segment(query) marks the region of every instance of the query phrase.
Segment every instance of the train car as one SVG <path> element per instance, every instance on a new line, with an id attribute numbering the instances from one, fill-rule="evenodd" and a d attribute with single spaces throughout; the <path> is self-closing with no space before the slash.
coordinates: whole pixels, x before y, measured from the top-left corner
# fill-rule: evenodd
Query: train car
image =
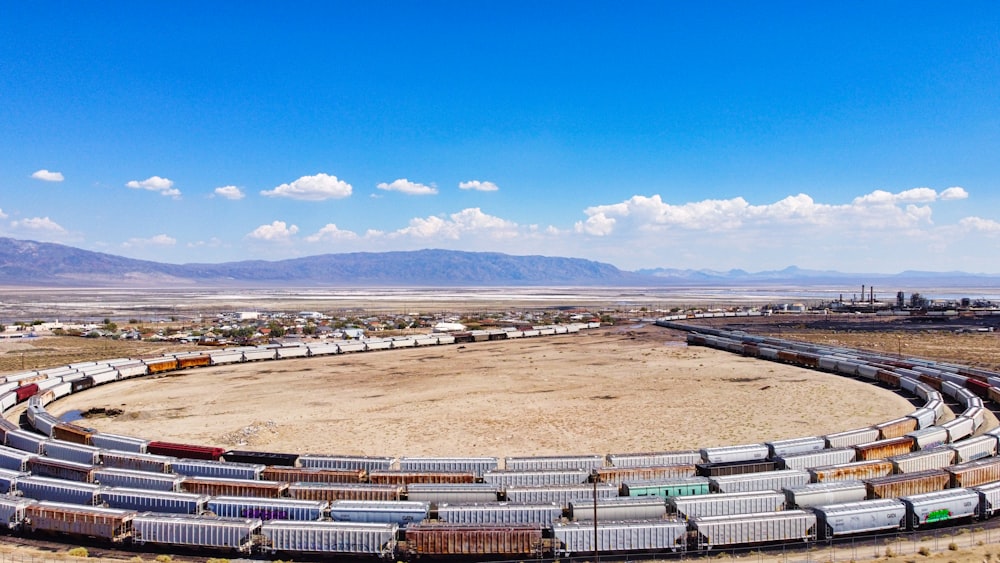
<path id="1" fill-rule="evenodd" d="M 100 463 L 100 449 L 75 443 L 56 440 L 50 440 L 44 444 L 44 455 L 51 458 L 94 466 Z"/>
<path id="2" fill-rule="evenodd" d="M 648 481 L 627 481 L 621 485 L 622 496 L 652 496 L 669 497 L 708 494 L 710 490 L 710 479 L 702 477 Z"/>
<path id="3" fill-rule="evenodd" d="M 913 438 L 908 436 L 900 436 L 902 437 L 891 438 L 855 445 L 856 455 L 856 459 L 860 461 L 865 461 L 882 459 L 911 452 L 914 448 L 915 442 Z"/>
<path id="4" fill-rule="evenodd" d="M 772 490 L 752 491 L 678 497 L 667 497 L 667 505 L 670 512 L 685 520 L 700 517 L 758 513 L 763 512 L 772 512 L 784 510 L 786 505 L 786 494 Z"/>
<path id="5" fill-rule="evenodd" d="M 145 358 L 140 361 L 146 366 L 146 374 L 153 375 L 177 370 L 179 367 L 179 362 L 174 356 L 163 356 L 162 357 L 150 358 Z"/>
<path id="6" fill-rule="evenodd" d="M 777 542 L 798 541 L 811 541 L 816 539 L 817 518 L 813 511 L 787 510 L 775 512 L 740 515 L 696 518 L 690 521 L 690 527 L 695 537 L 695 545 L 697 549 L 708 550 L 719 547 L 729 547 L 759 545 Z"/>
<path id="7" fill-rule="evenodd" d="M 783 488 L 787 507 L 802 509 L 825 505 L 840 504 L 864 500 L 867 496 L 867 489 L 863 481 L 855 480 L 851 481 L 837 481 L 818 483 L 810 483 L 795 487 Z"/>
<path id="8" fill-rule="evenodd" d="M 394 523 L 402 527 L 419 522 L 428 517 L 430 508 L 428 503 L 409 501 L 369 501 L 337 500 L 330 503 L 328 512 L 329 518 L 335 521 L 363 523 Z"/>
<path id="9" fill-rule="evenodd" d="M 222 448 L 169 442 L 159 441 L 151 441 L 146 444 L 146 451 L 151 454 L 167 456 L 171 456 L 182 459 L 207 460 L 218 461 L 226 451 Z"/>
<path id="10" fill-rule="evenodd" d="M 818 538 L 824 540 L 846 535 L 888 531 L 900 531 L 906 529 L 907 519 L 907 509 L 904 503 L 896 499 L 876 499 L 817 506 L 812 509 L 817 514 Z"/>
<path id="11" fill-rule="evenodd" d="M 873 427 L 868 427 L 828 434 L 824 437 L 827 443 L 827 448 L 832 449 L 850 447 L 878 440 L 879 430 Z"/>
<path id="12" fill-rule="evenodd" d="M 177 362 L 177 369 L 182 369 L 202 367 L 207 367 L 212 365 L 212 359 L 210 353 L 194 352 L 187 352 L 183 353 L 178 353 L 173 355 Z"/>
<path id="13" fill-rule="evenodd" d="M 405 488 L 399 485 L 383 485 L 364 483 L 349 484 L 345 483 L 324 483 L 299 482 L 287 484 L 287 493 L 289 497 L 308 500 L 322 500 L 326 501 L 345 500 L 396 501 L 402 498 Z"/>
<path id="14" fill-rule="evenodd" d="M 905 496 L 899 499 L 907 506 L 909 518 L 908 526 L 914 530 L 927 525 L 953 520 L 974 519 L 980 512 L 979 508 L 980 496 L 976 491 L 962 488 L 945 490 Z"/>
<path id="15" fill-rule="evenodd" d="M 132 537 L 132 521 L 135 515 L 134 511 L 91 506 L 86 506 L 46 501 L 39 501 L 25 507 L 25 521 L 28 529 L 33 532 L 59 533 L 85 537 L 92 537 L 115 543 L 120 543 Z"/>
<path id="16" fill-rule="evenodd" d="M 62 422 L 53 425 L 51 436 L 56 440 L 74 443 L 87 446 L 91 445 L 91 439 L 95 431 L 70 423 Z"/>
<path id="17" fill-rule="evenodd" d="M 555 556 L 560 557 L 593 554 L 595 550 L 606 553 L 630 552 L 682 551 L 686 550 L 687 526 L 685 522 L 670 520 L 598 522 L 596 526 L 589 523 L 568 522 L 554 524 L 552 528 Z"/>
<path id="18" fill-rule="evenodd" d="M 250 498 L 226 496 L 210 497 L 206 503 L 205 509 L 218 516 L 233 518 L 258 518 L 264 521 L 279 520 L 316 521 L 324 518 L 328 505 L 327 501 L 321 501 L 285 498 L 274 499 L 260 498 Z"/>
<path id="19" fill-rule="evenodd" d="M 458 556 L 471 557 L 482 555 L 514 557 L 534 556 L 542 554 L 543 544 L 542 528 L 536 525 L 463 525 L 439 523 L 422 523 L 410 525 L 406 529 L 406 552 L 409 557 L 454 557 Z"/>
<path id="20" fill-rule="evenodd" d="M 186 476 L 250 480 L 259 480 L 266 466 L 261 464 L 252 464 L 193 459 L 179 459 L 171 462 L 171 471 L 179 475 Z"/>
<path id="21" fill-rule="evenodd" d="M 24 497 L 42 501 L 48 501 L 72 504 L 93 506 L 97 503 L 100 486 L 91 483 L 75 482 L 31 475 L 17 479 L 17 489 Z"/>
<path id="22" fill-rule="evenodd" d="M 568 508 L 569 502 L 595 498 L 595 492 L 598 499 L 619 497 L 619 488 L 613 484 L 601 483 L 594 484 L 540 487 L 510 487 L 505 490 L 506 500 L 517 503 L 555 503 Z"/>
<path id="23" fill-rule="evenodd" d="M 949 442 L 956 442 L 972 435 L 975 428 L 975 423 L 973 419 L 962 416 L 958 416 L 950 421 L 942 423 L 940 426 L 948 432 Z"/>
<path id="24" fill-rule="evenodd" d="M 390 484 L 407 485 L 413 483 L 476 483 L 476 475 L 471 472 L 428 472 L 408 471 L 391 470 L 387 471 L 369 471 L 368 480 L 374 484 Z"/>
<path id="25" fill-rule="evenodd" d="M 178 461 L 175 457 L 153 454 L 131 452 L 114 450 L 102 449 L 100 454 L 101 462 L 105 467 L 159 473 L 169 473 L 173 462 Z"/>
<path id="26" fill-rule="evenodd" d="M 605 459 L 603 455 L 582 455 L 578 456 L 544 456 L 522 457 L 504 457 L 504 468 L 509 471 L 530 471 L 580 469 L 589 471 L 603 467 Z"/>
<path id="27" fill-rule="evenodd" d="M 145 453 L 147 445 L 150 441 L 143 439 L 101 432 L 97 432 L 92 434 L 89 439 L 90 445 L 107 450 L 112 450 L 122 452 Z"/>
<path id="28" fill-rule="evenodd" d="M 606 455 L 607 465 L 614 467 L 622 467 L 665 466 L 681 464 L 695 464 L 703 461 L 699 450 L 682 450 L 676 451 L 637 453 L 626 453 L 610 454 Z"/>
<path id="29" fill-rule="evenodd" d="M 943 470 L 937 469 L 904 474 L 890 475 L 883 477 L 878 477 L 866 480 L 866 485 L 869 499 L 884 498 L 896 498 L 911 495 L 943 490 L 948 487 L 950 479 L 949 473 Z"/>
<path id="30" fill-rule="evenodd" d="M 563 517 L 563 507 L 555 503 L 525 504 L 493 501 L 486 503 L 461 503 L 457 504 L 445 503 L 438 505 L 436 509 L 437 520 L 454 524 L 536 524 L 542 526 L 548 526 Z"/>
<path id="31" fill-rule="evenodd" d="M 983 435 L 965 439 L 948 445 L 946 448 L 954 451 L 956 463 L 963 463 L 982 458 L 996 456 L 997 454 L 997 437 L 990 435 Z"/>
<path id="32" fill-rule="evenodd" d="M 28 506 L 36 503 L 36 501 L 3 493 L 0 497 L 0 529 L 5 529 L 8 531 L 17 531 L 21 529 L 26 520 L 26 509 Z"/>
<path id="33" fill-rule="evenodd" d="M 411 484 L 406 487 L 406 500 L 426 502 L 436 505 L 447 503 L 451 504 L 486 503 L 496 502 L 500 499 L 501 487 L 486 483 L 470 483 L 468 484 Z"/>
<path id="34" fill-rule="evenodd" d="M 272 553 L 303 554 L 328 554 L 358 556 L 372 556 L 382 558 L 392 558 L 396 553 L 398 526 L 394 524 L 368 524 L 322 521 L 300 521 L 272 520 L 263 522 L 260 533 L 266 540 L 262 548 Z"/>
<path id="35" fill-rule="evenodd" d="M 662 519 L 666 516 L 667 508 L 663 498 L 654 496 L 646 497 L 620 497 L 573 501 L 569 501 L 568 514 L 570 519 L 576 521 L 597 521 L 654 520 Z"/>
<path id="36" fill-rule="evenodd" d="M 135 489 L 123 487 L 104 487 L 99 490 L 98 495 L 99 502 L 108 507 L 143 512 L 153 512 L 167 514 L 199 514 L 205 511 L 207 503 L 211 497 L 202 495 L 172 491 L 163 491 L 143 489 Z"/>
<path id="37" fill-rule="evenodd" d="M 815 467 L 808 469 L 813 483 L 850 480 L 863 480 L 892 474 L 894 468 L 891 462 L 884 460 L 871 460 L 869 461 L 859 461 L 836 465 Z"/>
<path id="38" fill-rule="evenodd" d="M 978 486 L 1000 481 L 1000 458 L 990 457 L 955 465 L 944 469 L 950 474 L 949 486 L 953 488 Z"/>
<path id="39" fill-rule="evenodd" d="M 695 464 L 678 464 L 674 465 L 635 467 L 607 467 L 596 470 L 596 474 L 590 476 L 600 482 L 621 483 L 627 481 L 651 480 L 690 477 L 696 476 L 697 468 Z"/>
<path id="40" fill-rule="evenodd" d="M 482 475 L 483 482 L 501 487 L 514 486 L 542 486 L 571 485 L 585 483 L 589 480 L 591 473 L 583 469 L 551 469 L 547 470 L 488 471 Z"/>
<path id="41" fill-rule="evenodd" d="M 817 436 L 806 437 L 764 442 L 769 451 L 769 457 L 772 459 L 794 455 L 798 455 L 818 452 L 826 448 L 826 442 L 825 438 Z"/>
<path id="42" fill-rule="evenodd" d="M 500 461 L 495 457 L 470 457 L 466 458 L 438 457 L 401 457 L 398 462 L 400 471 L 423 472 L 454 472 L 471 473 L 478 478 L 482 478 L 484 473 L 497 470 Z"/>
<path id="43" fill-rule="evenodd" d="M 915 450 L 927 450 L 937 448 L 948 443 L 948 433 L 947 429 L 939 426 L 930 426 L 910 432 L 906 436 L 913 438 Z"/>
<path id="44" fill-rule="evenodd" d="M 231 550 L 242 553 L 250 553 L 255 545 L 253 539 L 260 534 L 263 522 L 258 519 L 232 519 L 216 517 L 173 514 L 160 514 L 149 512 L 136 515 L 133 519 L 134 534 L 133 541 L 136 545 L 151 544 L 213 548 Z"/>
<path id="45" fill-rule="evenodd" d="M 875 425 L 875 428 L 879 430 L 879 436 L 881 440 L 903 437 L 908 433 L 917 429 L 917 421 L 914 417 L 905 416 L 881 423 Z"/>
<path id="46" fill-rule="evenodd" d="M 743 444 L 745 445 L 728 446 L 705 448 L 700 449 L 702 460 L 706 463 L 720 464 L 725 463 L 748 462 L 766 460 L 771 452 L 766 444 Z"/>
<path id="47" fill-rule="evenodd" d="M 298 463 L 301 467 L 325 469 L 361 469 L 367 471 L 389 471 L 395 462 L 395 458 L 380 456 L 346 456 L 324 455 L 304 454 L 299 456 Z"/>
<path id="48" fill-rule="evenodd" d="M 954 463 L 955 459 L 955 451 L 945 448 L 935 448 L 892 457 L 888 460 L 893 464 L 896 473 L 911 473 L 928 470 L 946 468 Z"/>
<path id="49" fill-rule="evenodd" d="M 785 487 L 800 486 L 810 482 L 810 475 L 807 471 L 799 470 L 777 470 L 773 471 L 740 475 L 719 476 L 710 478 L 710 487 L 713 492 L 729 493 L 771 490 L 779 490 Z"/>
<path id="50" fill-rule="evenodd" d="M 836 449 L 826 449 L 811 453 L 796 454 L 778 457 L 774 459 L 780 467 L 784 469 L 795 469 L 806 470 L 815 467 L 848 463 L 855 461 L 856 451 L 852 448 L 838 448 Z"/>
<path id="51" fill-rule="evenodd" d="M 300 454 L 259 451 L 235 450 L 227 450 L 222 456 L 223 460 L 227 462 L 238 463 L 261 464 L 269 466 L 285 466 L 292 467 L 296 466 Z"/>
<path id="52" fill-rule="evenodd" d="M 179 490 L 183 477 L 174 474 L 160 473 L 106 467 L 96 467 L 92 476 L 93 482 L 106 487 L 111 487 L 171 492 Z"/>
<path id="53" fill-rule="evenodd" d="M 298 482 L 339 483 L 359 483 L 367 481 L 367 473 L 363 470 L 331 469 L 325 469 L 279 466 L 267 466 L 260 474 L 259 478 L 263 480 L 279 481 L 291 483 Z"/>
<path id="54" fill-rule="evenodd" d="M 236 479 L 197 477 L 184 477 L 181 483 L 181 491 L 214 496 L 235 496 L 269 498 L 276 498 L 284 496 L 290 484 L 272 481 L 251 481 Z"/>

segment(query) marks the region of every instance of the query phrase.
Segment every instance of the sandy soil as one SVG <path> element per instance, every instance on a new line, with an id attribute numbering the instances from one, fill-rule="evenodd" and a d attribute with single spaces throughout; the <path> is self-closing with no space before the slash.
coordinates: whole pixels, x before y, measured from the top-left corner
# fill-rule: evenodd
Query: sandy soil
<path id="1" fill-rule="evenodd" d="M 102 431 L 231 448 L 320 453 L 407 456 L 498 456 L 639 452 L 746 443 L 821 434 L 869 425 L 910 413 L 914 407 L 899 395 L 855 380 L 742 357 L 705 348 L 688 348 L 677 334 L 655 326 L 592 330 L 565 336 L 380 352 L 191 370 L 157 378 L 128 381 L 74 395 L 48 407 L 55 414 L 98 407 L 123 409 L 123 415 L 88 419 L 83 423 Z"/>

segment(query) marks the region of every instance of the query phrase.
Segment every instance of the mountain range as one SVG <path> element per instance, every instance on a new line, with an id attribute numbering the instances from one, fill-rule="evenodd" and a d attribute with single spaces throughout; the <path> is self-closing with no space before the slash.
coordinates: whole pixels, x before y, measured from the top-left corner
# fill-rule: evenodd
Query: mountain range
<path id="1" fill-rule="evenodd" d="M 575 258 L 536 256 L 517 256 L 492 252 L 469 252 L 433 249 L 374 253 L 365 252 L 328 254 L 274 261 L 255 260 L 209 264 L 171 264 L 134 259 L 62 245 L 0 237 L 0 285 L 13 286 L 95 287 L 259 286 L 278 284 L 289 286 L 477 286 L 704 286 L 796 284 L 811 285 L 920 281 L 936 285 L 965 286 L 993 286 L 1000 282 L 1000 277 L 959 272 L 936 273 L 911 271 L 893 275 L 846 273 L 823 270 L 805 270 L 793 266 L 780 270 L 753 273 L 737 269 L 726 271 L 680 269 L 651 269 L 632 272 L 621 270 L 610 264 Z"/>

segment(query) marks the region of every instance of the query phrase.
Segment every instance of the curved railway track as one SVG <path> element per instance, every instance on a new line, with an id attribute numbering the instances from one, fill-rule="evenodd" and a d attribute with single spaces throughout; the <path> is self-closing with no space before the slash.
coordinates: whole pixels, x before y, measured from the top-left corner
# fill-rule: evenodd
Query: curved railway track
<path id="1" fill-rule="evenodd" d="M 337 346 L 254 347 L 71 365 L 61 369 L 10 375 L 0 386 L 0 405 L 6 410 L 28 401 L 27 419 L 37 438 L 9 426 L 3 429 L 3 443 L 28 454 L 23 467 L 34 471 L 14 478 L 11 491 L 30 492 L 39 499 L 9 520 L 13 526 L 38 532 L 59 532 L 95 537 L 98 544 L 162 545 L 197 552 L 200 548 L 288 554 L 326 554 L 405 558 L 418 556 L 565 557 L 593 552 L 595 531 L 605 557 L 646 552 L 688 554 L 722 549 L 757 550 L 778 544 L 781 549 L 824 542 L 864 541 L 865 536 L 832 520 L 829 505 L 770 513 L 743 513 L 731 518 L 694 515 L 688 521 L 599 522 L 593 526 L 543 522 L 520 523 L 503 520 L 517 505 L 483 508 L 501 521 L 453 526 L 423 521 L 440 517 L 447 502 L 399 500 L 420 489 L 412 483 L 443 482 L 459 486 L 503 478 L 588 478 L 594 483 L 583 485 L 542 484 L 557 495 L 575 487 L 576 498 L 594 498 L 584 490 L 609 490 L 600 473 L 617 470 L 614 453 L 596 461 L 577 457 L 507 458 L 502 469 L 497 458 L 359 458 L 312 456 L 322 462 L 293 475 L 355 480 L 349 491 L 397 490 L 388 508 L 371 502 L 352 514 L 345 499 L 328 502 L 321 512 L 325 518 L 350 521 L 278 526 L 289 522 L 242 516 L 248 531 L 235 541 L 178 540 L 184 529 L 206 537 L 232 523 L 218 518 L 165 518 L 131 509 L 103 509 L 86 507 L 104 501 L 110 487 L 91 486 L 93 500 L 77 505 L 53 504 L 42 486 L 68 487 L 94 480 L 94 472 L 114 459 L 152 465 L 161 474 L 186 467 L 174 486 L 192 495 L 207 495 L 194 512 L 204 513 L 211 499 L 232 493 L 246 505 L 262 490 L 282 500 L 294 481 L 261 479 L 264 471 L 283 476 L 276 468 L 293 468 L 314 460 L 294 454 L 230 451 L 195 445 L 165 443 L 104 434 L 59 421 L 47 413 L 44 405 L 68 394 L 113 381 L 211 365 L 491 340 L 566 334 L 595 326 L 567 327 L 536 327 L 528 331 L 480 331 L 443 339 L 431 336 Z M 986 402 L 1000 398 L 1000 375 L 972 368 L 778 340 L 693 325 L 687 316 L 657 320 L 657 325 L 687 332 L 689 345 L 709 346 L 747 356 L 855 377 L 921 398 L 920 406 L 908 416 L 874 426 L 817 437 L 700 450 L 649 454 L 646 462 L 631 460 L 632 474 L 667 475 L 672 471 L 692 471 L 718 499 L 751 481 L 788 484 L 793 491 L 806 471 L 789 467 L 798 457 L 849 449 L 860 462 L 889 459 L 898 471 L 901 455 L 954 451 L 951 461 L 916 478 L 906 472 L 863 478 L 867 499 L 902 497 L 899 520 L 879 530 L 923 534 L 925 528 L 978 520 L 977 526 L 997 526 L 991 518 L 1000 501 L 1000 460 L 996 455 L 999 430 L 976 436 L 985 421 Z M 958 492 L 972 490 L 979 501 L 973 508 L 947 504 Z M 123 524 L 113 535 L 102 536 L 95 524 L 102 517 Z M 496 499 L 514 497 L 520 486 L 496 480 Z M 945 423 L 946 398 L 964 410 Z M 807 478 L 822 482 L 826 467 L 809 466 Z M 90 455 L 91 464 L 53 457 L 53 451 L 62 456 Z M 371 516 L 386 510 L 401 513 L 413 508 L 418 516 Z M 737 531 L 749 523 L 765 531 L 752 535 Z M 634 480 L 622 483 L 619 493 L 640 488 Z M 228 471 L 247 470 L 249 475 L 234 479 Z M 39 474 L 62 479 L 61 484 L 47 483 Z M 46 546 L 48 539 L 15 539 Z M 927 501 L 941 504 L 924 514 Z M 722 473 L 747 475 L 726 480 Z M 67 515 L 81 526 L 66 526 Z"/>

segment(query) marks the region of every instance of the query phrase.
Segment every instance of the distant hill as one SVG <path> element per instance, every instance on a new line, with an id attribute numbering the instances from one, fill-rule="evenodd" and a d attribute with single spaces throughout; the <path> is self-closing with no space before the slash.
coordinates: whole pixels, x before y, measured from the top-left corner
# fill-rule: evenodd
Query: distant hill
<path id="1" fill-rule="evenodd" d="M 402 252 L 329 254 L 275 261 L 256 260 L 215 264 L 189 264 L 177 265 L 132 259 L 55 244 L 0 238 L 0 285 L 106 286 L 184 284 L 244 286 L 266 284 L 346 286 L 350 285 L 409 286 L 626 285 L 640 285 L 648 277 L 623 271 L 611 265 L 582 259 L 536 256 L 514 256 L 500 253 L 429 250 Z"/>
<path id="2" fill-rule="evenodd" d="M 989 287 L 1000 285 L 1000 277 L 959 272 L 942 273 L 910 271 L 897 274 L 865 274 L 802 269 L 793 266 L 780 270 L 753 273 L 737 269 L 726 271 L 679 269 L 653 269 L 628 272 L 609 264 L 576 258 L 536 256 L 517 256 L 492 252 L 468 252 L 430 249 L 426 250 L 373 253 L 369 252 L 329 254 L 275 261 L 256 260 L 213 264 L 169 264 L 133 259 L 61 245 L 0 237 L 0 285 L 16 286 L 91 287 L 241 286 L 245 287 L 280 284 L 288 286 L 411 286 L 415 287 L 536 286 L 602 286 L 606 287 L 697 286 L 835 285 L 878 284 L 966 287 Z"/>

